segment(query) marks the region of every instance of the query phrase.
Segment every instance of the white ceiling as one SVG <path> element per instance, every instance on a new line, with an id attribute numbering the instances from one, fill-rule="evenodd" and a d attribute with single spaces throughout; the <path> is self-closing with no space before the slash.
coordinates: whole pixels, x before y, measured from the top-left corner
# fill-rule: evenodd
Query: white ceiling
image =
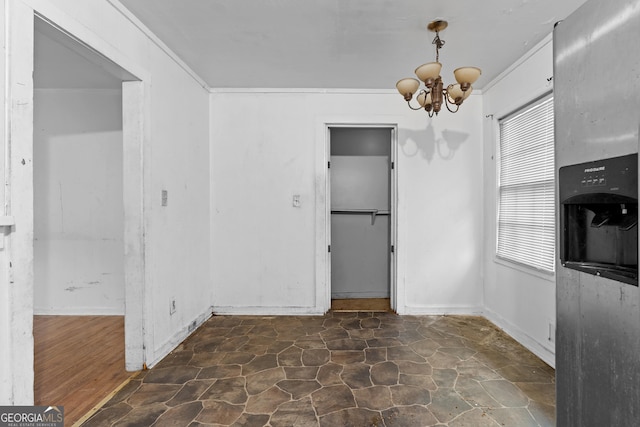
<path id="1" fill-rule="evenodd" d="M 452 73 L 456 67 L 471 65 L 480 67 L 484 72 L 474 87 L 482 88 L 551 32 L 555 23 L 563 19 L 580 6 L 585 0 L 258 0 L 119 0 L 128 9 L 213 88 L 313 88 L 392 89 L 400 78 L 413 76 L 413 71 L 418 65 L 435 60 L 435 47 L 431 44 L 434 34 L 425 29 L 429 21 L 442 18 L 449 22 L 449 27 L 439 34 L 446 44 L 440 52 L 445 84 L 453 80 Z"/>

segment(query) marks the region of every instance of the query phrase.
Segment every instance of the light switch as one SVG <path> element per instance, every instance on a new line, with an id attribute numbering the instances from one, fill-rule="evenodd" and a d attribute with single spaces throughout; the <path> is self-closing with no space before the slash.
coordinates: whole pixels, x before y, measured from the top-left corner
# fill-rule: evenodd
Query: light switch
<path id="1" fill-rule="evenodd" d="M 292 200 L 293 207 L 300 207 L 301 205 L 301 200 L 300 195 L 293 195 L 293 202 Z"/>

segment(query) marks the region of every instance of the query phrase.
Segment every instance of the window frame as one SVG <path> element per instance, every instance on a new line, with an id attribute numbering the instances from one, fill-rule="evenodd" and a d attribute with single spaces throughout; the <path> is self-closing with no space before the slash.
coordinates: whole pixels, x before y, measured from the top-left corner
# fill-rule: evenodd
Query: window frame
<path id="1" fill-rule="evenodd" d="M 539 106 L 550 100 L 552 107 L 552 118 L 551 129 L 555 130 L 555 116 L 553 110 L 553 91 L 549 91 L 525 103 L 521 104 L 507 113 L 498 117 L 495 122 L 496 136 L 497 134 L 495 151 L 496 159 L 496 184 L 495 189 L 496 193 L 495 206 L 495 246 L 494 253 L 495 261 L 506 266 L 512 267 L 524 272 L 533 274 L 545 279 L 552 280 L 557 268 L 557 247 L 556 243 L 557 235 L 556 206 L 557 178 L 555 171 L 555 132 L 553 132 L 552 151 L 551 160 L 552 164 L 551 183 L 552 192 L 549 200 L 553 207 L 552 223 L 553 225 L 552 231 L 551 260 L 552 269 L 550 270 L 537 265 L 530 264 L 521 260 L 510 258 L 499 251 L 501 211 L 503 188 L 501 177 L 503 165 L 502 141 L 503 133 L 503 123 L 520 115 L 535 107 Z"/>

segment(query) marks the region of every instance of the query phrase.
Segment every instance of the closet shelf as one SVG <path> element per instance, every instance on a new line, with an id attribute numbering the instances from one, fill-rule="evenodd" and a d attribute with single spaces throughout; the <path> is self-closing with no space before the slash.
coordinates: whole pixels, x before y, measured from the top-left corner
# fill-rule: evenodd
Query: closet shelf
<path id="1" fill-rule="evenodd" d="M 337 209 L 335 210 L 331 210 L 331 214 L 347 214 L 352 215 L 354 214 L 359 215 L 357 214 L 371 215 L 371 225 L 374 225 L 376 216 L 383 216 L 391 214 L 388 210 L 368 209 Z"/>

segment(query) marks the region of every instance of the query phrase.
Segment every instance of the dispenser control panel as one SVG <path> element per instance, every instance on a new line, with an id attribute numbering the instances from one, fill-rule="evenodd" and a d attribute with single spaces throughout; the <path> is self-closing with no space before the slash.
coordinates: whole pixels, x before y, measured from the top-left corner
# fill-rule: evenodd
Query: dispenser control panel
<path id="1" fill-rule="evenodd" d="M 586 187 L 592 187 L 599 186 L 604 187 L 607 185 L 606 174 L 606 166 L 597 166 L 595 167 L 588 167 L 584 169 L 584 175 L 581 181 L 581 186 Z"/>
<path id="2" fill-rule="evenodd" d="M 637 179 L 638 163 L 638 154 L 622 156 L 562 167 L 559 171 L 559 177 L 562 184 L 560 188 L 560 197 L 561 201 L 574 196 L 596 193 L 606 193 L 610 195 L 616 195 L 625 196 L 637 199 L 638 195 Z"/>

